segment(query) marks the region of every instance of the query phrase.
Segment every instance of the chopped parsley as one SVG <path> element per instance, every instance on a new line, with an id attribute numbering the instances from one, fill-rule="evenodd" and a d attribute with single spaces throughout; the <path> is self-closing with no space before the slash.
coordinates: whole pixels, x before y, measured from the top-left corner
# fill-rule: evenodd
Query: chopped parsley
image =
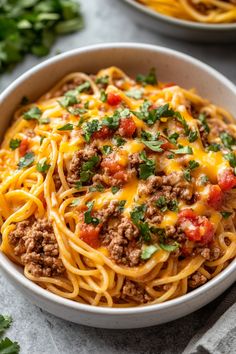
<path id="1" fill-rule="evenodd" d="M 64 108 L 66 108 L 70 106 L 74 106 L 73 105 L 78 103 L 79 101 L 77 99 L 77 94 L 76 90 L 71 90 L 67 92 L 66 92 L 63 98 L 58 101 L 59 104 Z"/>
<path id="2" fill-rule="evenodd" d="M 21 142 L 21 140 L 19 139 L 11 139 L 9 145 L 9 147 L 13 150 L 14 150 L 20 146 Z"/>
<path id="3" fill-rule="evenodd" d="M 163 144 L 163 140 L 157 140 L 149 141 L 142 139 L 141 142 L 147 146 L 150 150 L 157 152 L 163 152 L 163 149 L 161 147 Z"/>
<path id="4" fill-rule="evenodd" d="M 12 322 L 12 320 L 11 316 L 1 315 L 0 316 L 0 335 L 2 335 L 5 330 L 9 328 Z"/>
<path id="5" fill-rule="evenodd" d="M 175 114 L 174 115 L 178 122 L 180 122 L 184 129 L 186 137 L 187 136 L 190 134 L 190 129 L 186 121 L 183 117 L 180 112 L 175 112 Z"/>
<path id="6" fill-rule="evenodd" d="M 119 147 L 120 146 L 124 145 L 126 142 L 126 140 L 119 135 L 115 135 L 113 138 L 113 143 L 117 146 Z"/>
<path id="7" fill-rule="evenodd" d="M 198 132 L 194 130 L 190 130 L 188 134 L 188 139 L 190 143 L 191 143 L 197 140 L 198 138 Z"/>
<path id="8" fill-rule="evenodd" d="M 47 163 L 47 158 L 45 158 L 47 157 L 43 158 L 40 160 L 38 162 L 36 166 L 37 171 L 40 172 L 44 173 L 45 172 L 50 168 L 50 164 Z"/>
<path id="9" fill-rule="evenodd" d="M 178 201 L 176 199 L 170 200 L 168 201 L 165 196 L 161 196 L 156 200 L 155 205 L 163 212 L 167 211 L 168 209 L 172 211 L 178 211 Z"/>
<path id="10" fill-rule="evenodd" d="M 27 153 L 22 157 L 20 159 L 18 164 L 18 168 L 20 169 L 30 166 L 34 161 L 35 156 L 33 152 L 29 152 Z"/>
<path id="11" fill-rule="evenodd" d="M 98 119 L 93 119 L 93 120 L 88 122 L 84 124 L 83 128 L 84 136 L 86 142 L 89 142 L 92 135 L 94 133 L 100 130 L 102 126 Z"/>
<path id="12" fill-rule="evenodd" d="M 126 203 L 126 200 L 121 200 L 119 203 L 118 208 L 117 206 L 117 211 L 121 213 L 122 212 L 124 211 L 124 207 Z"/>
<path id="13" fill-rule="evenodd" d="M 100 100 L 105 103 L 107 100 L 107 95 L 105 91 L 103 90 L 101 91 Z"/>
<path id="14" fill-rule="evenodd" d="M 157 108 L 151 108 L 152 104 L 152 103 L 146 100 L 145 100 L 139 111 L 132 111 L 132 113 L 140 119 L 145 121 L 148 125 L 152 125 L 157 122 L 156 121 L 161 119 L 163 117 L 173 117 L 175 113 L 173 109 L 169 107 L 169 103 L 166 104 Z"/>
<path id="15" fill-rule="evenodd" d="M 116 130 L 119 126 L 119 122 L 121 117 L 119 111 L 116 111 L 113 116 L 108 117 L 108 116 L 103 118 L 102 123 L 102 125 L 104 125 L 108 127 L 109 129 Z"/>
<path id="16" fill-rule="evenodd" d="M 107 85 L 108 85 L 109 81 L 109 76 L 107 75 L 99 77 L 96 79 L 96 84 Z"/>
<path id="17" fill-rule="evenodd" d="M 204 130 L 208 135 L 210 131 L 210 130 L 209 126 L 207 122 L 206 115 L 203 113 L 201 113 L 198 118 L 201 123 L 202 126 Z"/>
<path id="18" fill-rule="evenodd" d="M 23 114 L 23 118 L 26 120 L 39 120 L 41 118 L 42 112 L 37 106 L 30 108 L 28 111 Z"/>
<path id="19" fill-rule="evenodd" d="M 149 242 L 151 239 L 151 233 L 150 228 L 147 222 L 144 222 L 144 217 L 146 210 L 146 205 L 144 204 L 141 205 L 136 207 L 131 211 L 130 216 L 131 214 L 131 219 L 136 226 L 138 227 L 140 234 L 145 242 Z"/>
<path id="20" fill-rule="evenodd" d="M 210 151 L 217 152 L 221 150 L 221 145 L 216 143 L 214 143 L 210 144 L 207 148 L 207 151 Z"/>
<path id="21" fill-rule="evenodd" d="M 151 68 L 148 74 L 146 75 L 139 74 L 137 75 L 136 80 L 139 83 L 141 83 L 145 85 L 151 84 L 149 85 L 156 85 L 158 81 L 157 80 L 155 69 L 156 68 Z"/>
<path id="22" fill-rule="evenodd" d="M 112 194 L 116 194 L 120 189 L 118 186 L 112 186 L 111 189 Z"/>
<path id="23" fill-rule="evenodd" d="M 104 145 L 102 148 L 102 153 L 106 155 L 109 155 L 112 151 L 112 147 L 108 145 Z"/>
<path id="24" fill-rule="evenodd" d="M 221 213 L 221 214 L 224 219 L 228 219 L 233 213 L 228 211 L 223 211 L 219 213 Z"/>
<path id="25" fill-rule="evenodd" d="M 155 171 L 155 161 L 147 158 L 146 153 L 147 152 L 143 151 L 139 154 L 140 157 L 143 161 L 144 162 L 139 165 L 139 178 L 145 180 L 152 175 L 154 175 Z"/>
<path id="26" fill-rule="evenodd" d="M 84 221 L 86 224 L 90 224 L 97 225 L 99 224 L 99 219 L 95 217 L 92 216 L 92 209 L 94 205 L 94 201 L 91 201 L 86 204 L 88 208 L 88 209 L 84 214 Z"/>
<path id="27" fill-rule="evenodd" d="M 126 95 L 129 97 L 133 98 L 137 100 L 142 98 L 143 94 L 143 92 L 139 89 L 132 89 L 128 91 L 126 91 Z"/>
<path id="28" fill-rule="evenodd" d="M 168 252 L 172 252 L 179 248 L 179 244 L 176 242 L 173 243 L 175 244 L 167 244 L 160 242 L 159 245 L 162 249 Z"/>
<path id="29" fill-rule="evenodd" d="M 100 157 L 96 155 L 95 155 L 91 157 L 88 160 L 82 164 L 80 174 L 80 182 L 83 183 L 87 182 L 91 179 L 94 174 L 94 169 L 98 164 L 100 161 Z"/>
<path id="30" fill-rule="evenodd" d="M 89 81 L 86 81 L 80 85 L 77 87 L 76 86 L 76 91 L 79 93 L 83 93 L 81 92 L 88 91 L 91 87 L 91 85 Z"/>
<path id="31" fill-rule="evenodd" d="M 236 166 L 236 155 L 232 152 L 229 153 L 224 155 L 225 159 L 229 161 L 231 167 L 235 168 Z"/>
<path id="32" fill-rule="evenodd" d="M 68 112 L 72 114 L 72 115 L 79 116 L 84 114 L 88 112 L 87 111 L 85 108 L 75 107 L 69 107 L 68 110 Z"/>
<path id="33" fill-rule="evenodd" d="M 90 187 L 89 186 L 89 191 L 92 192 L 102 192 L 106 189 L 105 188 L 103 185 L 99 183 L 99 184 L 94 185 Z"/>
<path id="34" fill-rule="evenodd" d="M 224 146 L 229 149 L 231 150 L 233 145 L 236 145 L 236 139 L 231 135 L 226 132 L 222 132 L 220 135 L 221 140 Z"/>
<path id="35" fill-rule="evenodd" d="M 145 246 L 142 250 L 141 254 L 141 258 L 142 260 L 146 260 L 150 259 L 153 254 L 159 249 L 159 247 L 155 245 L 148 245 L 150 246 Z"/>
<path id="36" fill-rule="evenodd" d="M 194 160 L 190 160 L 187 167 L 184 171 L 184 177 L 186 181 L 191 182 L 192 177 L 191 175 L 191 171 L 198 167 L 199 167 L 199 163 L 198 162 Z"/>
<path id="37" fill-rule="evenodd" d="M 209 179 L 207 175 L 202 175 L 200 178 L 200 184 L 202 185 L 206 185 L 209 181 Z"/>
<path id="38" fill-rule="evenodd" d="M 193 154 L 193 151 L 191 147 L 189 146 L 183 146 L 179 145 L 178 148 L 179 149 L 173 150 L 169 150 L 176 154 Z"/>
<path id="39" fill-rule="evenodd" d="M 176 131 L 175 133 L 171 134 L 168 138 L 169 141 L 175 145 L 177 144 L 177 141 L 179 137 L 179 135 Z"/>
<path id="40" fill-rule="evenodd" d="M 63 126 L 57 129 L 57 130 L 62 131 L 69 131 L 73 130 L 74 127 L 72 123 L 68 123 Z"/>
<path id="41" fill-rule="evenodd" d="M 0 341 L 0 353 L 3 354 L 18 354 L 20 350 L 20 347 L 18 343 L 17 342 L 13 342 L 7 337 L 6 337 Z"/>

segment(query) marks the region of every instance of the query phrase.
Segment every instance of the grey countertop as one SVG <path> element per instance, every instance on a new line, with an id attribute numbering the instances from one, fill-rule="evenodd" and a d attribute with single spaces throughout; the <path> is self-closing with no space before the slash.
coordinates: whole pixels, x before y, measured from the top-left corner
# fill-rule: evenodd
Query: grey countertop
<path id="1" fill-rule="evenodd" d="M 16 340 L 21 344 L 21 354 L 47 354 L 51 353 L 70 354 L 76 353 L 83 354 L 91 353 L 102 354 L 164 353 L 173 354 L 181 353 L 191 338 L 205 323 L 222 298 L 219 298 L 195 313 L 170 323 L 145 329 L 127 330 L 107 330 L 90 328 L 66 322 L 48 314 L 33 305 L 16 290 L 0 275 L 0 313 L 11 314 L 14 319 L 13 327 L 6 333 L 10 338 Z M 96 43 L 125 41 L 149 43 L 172 48 L 194 56 L 214 67 L 236 83 L 236 45 L 206 45 L 187 43 L 161 36 L 133 23 L 126 14 L 120 0 L 80 0 L 86 21 L 85 29 L 78 33 L 59 39 L 53 49 L 51 55 L 55 54 L 58 50 L 65 51 L 82 46 Z M 0 91 L 26 70 L 37 64 L 41 60 L 29 56 L 22 64 L 18 65 L 14 71 L 0 78 Z"/>

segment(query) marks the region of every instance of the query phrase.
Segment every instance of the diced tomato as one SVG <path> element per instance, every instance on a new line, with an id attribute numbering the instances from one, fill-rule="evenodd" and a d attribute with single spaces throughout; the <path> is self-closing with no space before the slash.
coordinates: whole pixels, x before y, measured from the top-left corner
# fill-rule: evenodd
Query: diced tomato
<path id="1" fill-rule="evenodd" d="M 178 216 L 178 221 L 180 222 L 185 219 L 195 220 L 197 217 L 196 213 L 191 209 L 185 209 L 181 210 Z"/>
<path id="2" fill-rule="evenodd" d="M 178 222 L 180 225 L 185 234 L 190 241 L 200 242 L 201 244 L 205 244 L 210 243 L 214 235 L 214 228 L 211 222 L 204 216 L 197 216 L 192 209 L 183 209 L 179 214 Z"/>
<path id="3" fill-rule="evenodd" d="M 160 137 L 160 141 L 161 140 L 163 141 L 163 145 L 162 143 L 161 147 L 163 150 L 167 150 L 174 149 L 175 147 L 175 145 L 170 142 L 164 137 Z"/>
<path id="4" fill-rule="evenodd" d="M 29 147 L 29 142 L 27 138 L 24 138 L 21 142 L 19 148 L 19 150 L 20 156 L 24 156 L 26 153 Z"/>
<path id="5" fill-rule="evenodd" d="M 218 176 L 218 183 L 222 191 L 228 191 L 232 189 L 232 188 L 236 186 L 236 177 L 231 169 L 224 169 Z"/>
<path id="6" fill-rule="evenodd" d="M 221 206 L 223 201 L 223 194 L 221 188 L 220 189 L 219 185 L 211 185 L 209 188 L 209 193 L 207 201 L 208 205 L 216 209 L 216 210 L 220 209 Z"/>
<path id="7" fill-rule="evenodd" d="M 119 133 L 120 135 L 124 137 L 131 138 L 134 133 L 136 130 L 136 125 L 133 120 L 132 118 L 122 118 L 121 120 L 120 118 Z"/>
<path id="8" fill-rule="evenodd" d="M 89 245 L 94 248 L 98 248 L 100 245 L 99 235 L 100 229 L 98 226 L 96 227 L 90 224 L 85 224 L 84 222 L 81 226 L 80 233 L 80 238 Z"/>
<path id="9" fill-rule="evenodd" d="M 124 170 L 120 170 L 122 171 L 116 172 L 113 176 L 114 178 L 123 182 L 126 182 L 127 180 L 127 174 Z"/>
<path id="10" fill-rule="evenodd" d="M 113 131 L 106 126 L 104 126 L 98 131 L 93 133 L 92 136 L 93 139 L 105 139 L 111 137 L 113 135 Z"/>
<path id="11" fill-rule="evenodd" d="M 114 106 L 118 105 L 121 101 L 122 100 L 120 96 L 119 95 L 115 93 L 109 92 L 107 95 L 107 103 L 112 106 Z"/>
<path id="12" fill-rule="evenodd" d="M 176 83 L 172 82 L 171 82 L 164 84 L 162 88 L 166 88 L 174 86 L 176 86 Z"/>
<path id="13" fill-rule="evenodd" d="M 110 159 L 112 158 L 106 157 L 108 158 L 104 158 L 101 164 L 101 167 L 107 169 L 109 174 L 116 179 L 122 181 L 126 181 L 127 177 L 127 175 L 124 166 L 120 165 L 117 161 Z"/>

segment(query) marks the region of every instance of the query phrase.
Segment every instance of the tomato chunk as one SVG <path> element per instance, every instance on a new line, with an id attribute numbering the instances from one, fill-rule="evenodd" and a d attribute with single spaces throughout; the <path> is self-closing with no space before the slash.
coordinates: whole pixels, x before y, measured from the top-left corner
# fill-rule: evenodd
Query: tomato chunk
<path id="1" fill-rule="evenodd" d="M 164 141 L 163 142 L 161 146 L 161 147 L 163 150 L 167 150 L 174 149 L 175 147 L 175 145 L 170 142 L 165 138 L 164 137 L 160 137 L 160 140 Z"/>
<path id="2" fill-rule="evenodd" d="M 136 125 L 133 120 L 132 118 L 122 118 L 121 120 L 120 118 L 119 133 L 120 135 L 124 137 L 131 138 L 136 130 Z"/>
<path id="3" fill-rule="evenodd" d="M 108 169 L 108 170 L 110 174 L 114 174 L 121 171 L 124 171 L 124 167 L 117 163 L 118 162 L 108 157 L 106 158 L 104 158 L 101 163 L 102 168 L 104 168 Z"/>
<path id="4" fill-rule="evenodd" d="M 26 153 L 29 147 L 29 142 L 27 138 L 24 138 L 21 142 L 19 148 L 19 150 L 20 156 L 24 156 Z"/>
<path id="5" fill-rule="evenodd" d="M 114 93 L 110 92 L 107 95 L 107 103 L 112 106 L 114 106 L 118 105 L 121 101 L 122 100 L 119 94 Z"/>
<path id="6" fill-rule="evenodd" d="M 106 126 L 104 126 L 98 131 L 93 133 L 92 136 L 93 139 L 105 139 L 111 137 L 113 135 L 113 131 Z"/>
<path id="7" fill-rule="evenodd" d="M 171 82 L 164 84 L 162 88 L 166 88 L 174 86 L 176 86 L 176 83 L 172 82 Z"/>
<path id="8" fill-rule="evenodd" d="M 98 226 L 96 227 L 90 224 L 85 224 L 84 222 L 81 226 L 80 233 L 80 238 L 89 245 L 94 248 L 98 248 L 100 246 L 99 233 L 100 229 Z"/>
<path id="9" fill-rule="evenodd" d="M 180 225 L 185 234 L 190 241 L 200 242 L 202 244 L 206 244 L 212 241 L 214 234 L 214 228 L 211 222 L 204 216 L 197 216 L 197 215 L 193 210 L 189 209 L 183 209 L 179 214 L 178 222 Z"/>
<path id="10" fill-rule="evenodd" d="M 216 209 L 216 210 L 220 209 L 221 206 L 223 201 L 223 194 L 221 189 L 219 185 L 211 185 L 209 189 L 209 193 L 207 201 L 208 205 Z"/>
<path id="11" fill-rule="evenodd" d="M 224 169 L 218 176 L 218 183 L 222 191 L 228 191 L 235 187 L 236 185 L 236 177 L 231 169 Z"/>

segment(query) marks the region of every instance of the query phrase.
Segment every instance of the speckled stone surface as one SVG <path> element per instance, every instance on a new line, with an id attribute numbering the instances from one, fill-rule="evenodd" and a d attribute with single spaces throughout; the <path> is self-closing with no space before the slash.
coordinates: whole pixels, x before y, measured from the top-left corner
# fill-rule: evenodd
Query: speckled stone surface
<path id="1" fill-rule="evenodd" d="M 151 328 L 130 330 L 109 330 L 89 328 L 64 321 L 48 314 L 33 305 L 5 280 L 0 273 L 0 313 L 6 313 L 12 315 L 14 323 L 7 335 L 21 344 L 21 354 L 52 354 L 56 353 L 65 354 L 150 354 L 158 353 L 169 354 L 180 354 L 194 334 L 204 325 L 219 302 L 223 299 L 224 295 L 195 313 L 173 322 Z M 127 16 L 122 5 L 119 0 L 80 0 L 87 24 L 83 31 L 60 39 L 55 45 L 51 55 L 55 54 L 59 50 L 64 51 L 86 45 L 95 43 L 124 41 L 150 43 L 172 48 L 194 56 L 208 63 L 223 73 L 234 82 L 236 82 L 236 45 L 205 45 L 180 42 L 174 39 L 166 38 L 135 25 Z M 41 61 L 33 57 L 29 57 L 10 74 L 4 75 L 0 80 L 0 91 L 26 70 Z"/>

